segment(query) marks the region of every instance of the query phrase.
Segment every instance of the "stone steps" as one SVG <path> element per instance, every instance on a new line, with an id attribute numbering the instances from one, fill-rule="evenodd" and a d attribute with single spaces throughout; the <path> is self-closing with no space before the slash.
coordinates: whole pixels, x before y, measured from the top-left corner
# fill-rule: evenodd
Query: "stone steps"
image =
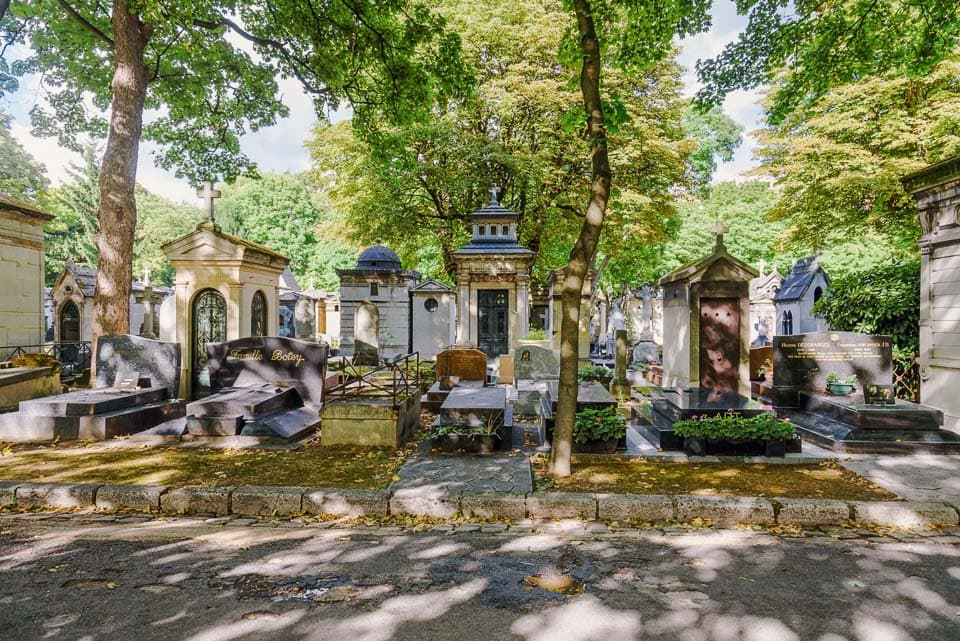
<path id="1" fill-rule="evenodd" d="M 122 392 L 111 389 L 89 390 L 75 392 L 21 402 L 19 406 L 19 415 L 24 416 L 57 417 L 98 415 L 125 409 L 133 406 L 156 402 L 167 398 L 167 390 L 163 387 L 152 387 L 132 392 Z"/>
<path id="2" fill-rule="evenodd" d="M 97 415 L 80 417 L 78 437 L 82 439 L 106 440 L 117 436 L 137 433 L 153 427 L 161 423 L 184 416 L 184 402 L 180 400 L 163 400 L 156 402 Z"/>

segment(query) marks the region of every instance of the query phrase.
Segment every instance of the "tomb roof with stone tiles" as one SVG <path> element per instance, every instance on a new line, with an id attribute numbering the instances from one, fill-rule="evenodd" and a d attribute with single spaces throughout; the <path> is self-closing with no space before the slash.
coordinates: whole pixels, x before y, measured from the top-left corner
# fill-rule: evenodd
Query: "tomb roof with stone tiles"
<path id="1" fill-rule="evenodd" d="M 710 267 L 719 262 L 725 262 L 739 272 L 743 280 L 750 280 L 759 276 L 759 271 L 747 263 L 729 254 L 723 242 L 723 235 L 729 231 L 719 219 L 711 231 L 717 236 L 713 252 L 708 255 L 688 262 L 676 268 L 656 281 L 656 285 L 661 287 L 679 281 L 694 281 L 699 279 L 708 272 Z"/>
<path id="2" fill-rule="evenodd" d="M 83 264 L 78 264 L 68 260 L 54 287 L 50 288 L 50 294 L 54 290 L 58 290 L 65 276 L 69 273 L 84 297 L 92 297 L 95 291 L 96 277 L 97 272 L 96 268 Z M 173 294 L 173 288 L 159 285 L 151 285 L 155 296 L 164 297 Z M 145 286 L 142 281 L 134 280 L 131 286 L 131 293 L 143 293 Z"/>
<path id="3" fill-rule="evenodd" d="M 486 206 L 468 215 L 474 227 L 474 232 L 470 243 L 450 253 L 454 257 L 466 257 L 471 256 L 480 258 L 501 256 L 522 257 L 532 260 L 535 256 L 535 252 L 518 244 L 515 225 L 518 218 L 517 214 L 499 203 L 497 199 L 498 186 L 494 184 L 490 187 L 491 199 Z M 486 227 L 498 228 L 501 224 L 509 228 L 509 233 L 487 234 L 479 235 Z"/>
<path id="4" fill-rule="evenodd" d="M 750 281 L 750 299 L 753 301 L 765 298 L 772 300 L 774 295 L 781 285 L 784 278 L 775 267 L 771 272 L 764 274 L 764 273 Z"/>
<path id="5" fill-rule="evenodd" d="M 815 279 L 818 273 L 822 273 L 825 280 L 829 285 L 829 278 L 820 265 L 819 256 L 816 255 L 796 260 L 784 279 L 773 300 L 777 302 L 783 302 L 801 299 Z"/>

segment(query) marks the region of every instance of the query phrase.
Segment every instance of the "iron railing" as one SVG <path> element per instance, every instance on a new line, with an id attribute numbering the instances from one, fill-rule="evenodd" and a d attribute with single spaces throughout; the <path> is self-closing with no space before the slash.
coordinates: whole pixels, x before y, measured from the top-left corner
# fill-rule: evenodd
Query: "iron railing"
<path id="1" fill-rule="evenodd" d="M 420 392 L 419 378 L 420 367 L 419 352 L 413 352 L 381 363 L 377 366 L 364 366 L 344 360 L 338 365 L 331 364 L 327 371 L 338 374 L 339 383 L 325 391 L 325 402 L 340 400 L 381 398 L 390 400 L 395 404 L 412 395 Z"/>
<path id="2" fill-rule="evenodd" d="M 920 383 L 918 357 L 912 354 L 908 354 L 903 356 L 895 355 L 893 359 L 893 381 L 896 397 L 915 402 L 919 402 L 919 397 Z"/>
<path id="3" fill-rule="evenodd" d="M 92 352 L 91 341 L 78 341 L 76 342 L 64 342 L 35 345 L 0 346 L 0 362 L 10 360 L 15 357 L 30 354 L 47 354 L 61 363 L 61 376 L 73 376 L 78 375 L 84 370 L 90 368 Z"/>

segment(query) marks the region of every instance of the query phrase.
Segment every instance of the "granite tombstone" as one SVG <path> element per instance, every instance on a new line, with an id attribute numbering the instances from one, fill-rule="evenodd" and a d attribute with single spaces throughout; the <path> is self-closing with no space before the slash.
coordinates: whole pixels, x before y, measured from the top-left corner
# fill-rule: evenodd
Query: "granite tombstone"
<path id="1" fill-rule="evenodd" d="M 164 387 L 167 391 L 168 398 L 176 398 L 179 389 L 180 375 L 181 347 L 178 343 L 166 342 L 130 335 L 107 335 L 98 337 L 96 351 L 96 369 L 95 388 L 108 388 L 114 386 L 119 372 L 124 371 L 139 372 L 139 387 Z"/>
<path id="2" fill-rule="evenodd" d="M 516 349 L 514 366 L 516 380 L 559 381 L 560 359 L 559 351 L 533 345 L 521 345 Z"/>

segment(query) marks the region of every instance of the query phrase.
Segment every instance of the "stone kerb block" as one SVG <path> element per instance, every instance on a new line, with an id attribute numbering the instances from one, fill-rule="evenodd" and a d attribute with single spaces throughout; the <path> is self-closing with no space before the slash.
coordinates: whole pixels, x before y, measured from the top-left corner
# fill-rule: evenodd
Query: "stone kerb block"
<path id="1" fill-rule="evenodd" d="M 552 493 L 533 493 L 528 495 L 526 501 L 527 513 L 530 518 L 556 518 L 560 519 L 567 518 L 587 520 L 597 520 L 597 501 L 596 496 L 591 494 L 554 492 Z"/>
<path id="2" fill-rule="evenodd" d="M 775 517 L 773 505 L 766 499 L 751 497 L 676 496 L 677 519 L 682 522 L 688 522 L 698 518 L 711 521 L 718 525 L 729 526 L 740 524 L 751 524 L 774 523 Z"/>
<path id="3" fill-rule="evenodd" d="M 919 529 L 927 526 L 944 527 L 954 527 L 958 525 L 958 515 L 954 508 L 945 504 L 930 502 L 850 502 L 855 520 L 861 523 L 900 529 Z"/>
<path id="4" fill-rule="evenodd" d="M 461 497 L 461 511 L 464 516 L 470 518 L 478 518 L 486 520 L 505 520 L 518 521 L 526 518 L 526 500 L 524 494 L 490 491 L 483 492 L 464 492 Z"/>
<path id="5" fill-rule="evenodd" d="M 800 499 L 778 498 L 776 502 L 778 506 L 776 521 L 779 525 L 783 525 L 803 527 L 823 525 L 838 525 L 847 522 L 851 515 L 850 507 L 844 501 L 820 499 Z"/>
<path id="6" fill-rule="evenodd" d="M 244 516 L 284 516 L 302 513 L 302 496 L 304 489 L 296 487 L 240 487 L 233 490 L 231 497 L 231 513 Z"/>
<path id="7" fill-rule="evenodd" d="M 304 491 L 302 501 L 302 509 L 305 514 L 337 516 L 354 518 L 359 517 L 383 517 L 389 514 L 389 493 L 385 490 L 359 490 L 314 488 Z"/>
<path id="8" fill-rule="evenodd" d="M 422 486 L 423 487 L 403 488 L 395 491 L 389 501 L 389 510 L 391 515 L 404 514 L 444 519 L 452 517 L 460 512 L 460 491 L 451 492 L 434 487 Z"/>
<path id="9" fill-rule="evenodd" d="M 94 506 L 98 490 L 101 486 L 97 484 L 68 484 L 46 483 L 19 483 L 16 489 L 16 504 L 20 507 L 41 507 L 45 506 L 69 508 L 86 508 Z"/>
<path id="10" fill-rule="evenodd" d="M 169 513 L 176 513 L 226 515 L 230 513 L 230 495 L 233 488 L 223 487 L 189 486 L 170 490 L 160 497 L 161 511 Z"/>
<path id="11" fill-rule="evenodd" d="M 652 495 L 598 494 L 597 498 L 598 502 L 598 515 L 601 520 L 616 521 L 627 521 L 656 522 L 673 520 L 676 516 L 674 503 L 670 496 Z"/>
<path id="12" fill-rule="evenodd" d="M 158 511 L 160 507 L 160 496 L 169 489 L 165 486 L 129 485 L 103 485 L 96 491 L 96 507 L 102 509 L 128 509 L 142 511 Z"/>

